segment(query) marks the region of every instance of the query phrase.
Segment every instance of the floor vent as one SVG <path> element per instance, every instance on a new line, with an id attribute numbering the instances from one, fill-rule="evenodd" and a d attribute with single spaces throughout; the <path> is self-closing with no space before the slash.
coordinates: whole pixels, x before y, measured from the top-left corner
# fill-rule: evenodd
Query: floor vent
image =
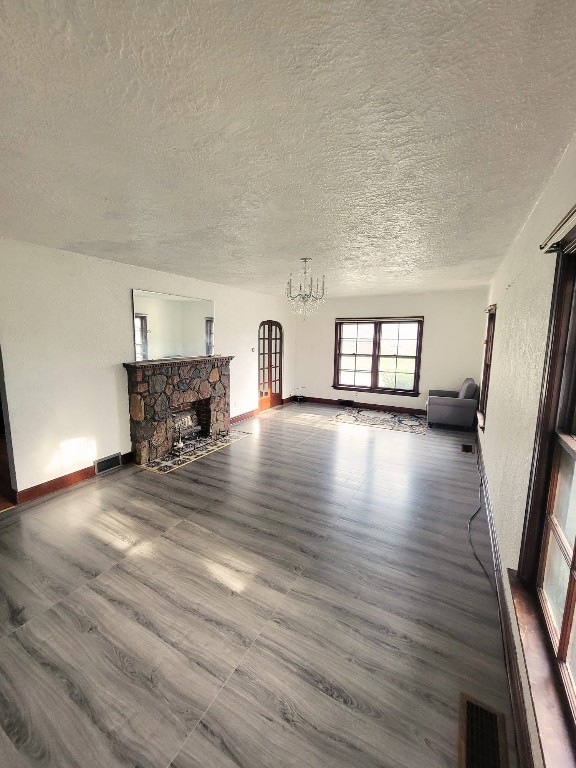
<path id="1" fill-rule="evenodd" d="M 104 473 L 122 466 L 122 461 L 121 454 L 117 453 L 103 458 L 95 461 L 94 463 L 96 474 L 100 474 Z"/>
<path id="2" fill-rule="evenodd" d="M 469 453 L 473 454 L 476 452 L 474 446 L 470 444 L 462 444 L 461 447 L 461 451 L 465 453 Z"/>
<path id="3" fill-rule="evenodd" d="M 458 768 L 508 768 L 506 736 L 504 715 L 481 703 L 461 693 L 460 702 L 460 728 Z"/>
<path id="4" fill-rule="evenodd" d="M 352 400 L 338 399 L 337 402 L 338 406 L 345 407 L 355 407 L 356 403 Z"/>

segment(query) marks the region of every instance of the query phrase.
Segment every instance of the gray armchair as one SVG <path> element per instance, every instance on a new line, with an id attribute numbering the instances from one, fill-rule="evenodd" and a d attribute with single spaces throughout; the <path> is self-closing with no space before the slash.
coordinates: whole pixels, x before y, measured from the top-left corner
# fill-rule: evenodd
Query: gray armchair
<path id="1" fill-rule="evenodd" d="M 473 425 L 478 405 L 479 388 L 472 378 L 466 378 L 463 383 L 460 391 L 430 390 L 427 405 L 427 416 L 428 426 L 439 424 L 464 427 L 469 428 Z"/>

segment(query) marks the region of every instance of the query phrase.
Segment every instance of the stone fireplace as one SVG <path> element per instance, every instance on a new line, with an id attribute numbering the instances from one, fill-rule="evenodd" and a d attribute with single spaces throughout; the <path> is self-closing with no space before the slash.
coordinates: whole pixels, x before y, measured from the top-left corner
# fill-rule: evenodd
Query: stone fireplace
<path id="1" fill-rule="evenodd" d="M 230 429 L 230 362 L 233 357 L 209 357 L 187 358 L 136 362 L 123 364 L 128 374 L 128 381 L 131 439 L 135 462 L 140 465 L 163 457 L 170 452 L 178 435 L 174 421 L 175 414 L 190 412 L 193 421 L 201 427 L 201 434 L 205 436 L 215 436 Z"/>

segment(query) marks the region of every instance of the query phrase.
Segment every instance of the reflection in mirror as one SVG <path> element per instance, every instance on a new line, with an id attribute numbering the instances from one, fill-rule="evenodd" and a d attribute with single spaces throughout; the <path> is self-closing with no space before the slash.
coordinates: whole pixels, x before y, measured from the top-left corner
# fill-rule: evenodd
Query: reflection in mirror
<path id="1" fill-rule="evenodd" d="M 214 301 L 139 290 L 133 290 L 135 361 L 213 355 L 214 343 Z"/>

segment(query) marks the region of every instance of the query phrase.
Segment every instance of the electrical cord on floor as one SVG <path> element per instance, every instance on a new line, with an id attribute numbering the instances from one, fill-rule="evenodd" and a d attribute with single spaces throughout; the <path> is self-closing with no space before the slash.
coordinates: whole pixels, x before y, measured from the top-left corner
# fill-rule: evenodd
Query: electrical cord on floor
<path id="1" fill-rule="evenodd" d="M 496 590 L 484 565 L 478 556 L 476 552 L 472 538 L 471 526 L 474 519 L 482 509 L 482 500 L 481 495 L 482 489 L 482 485 L 480 482 L 479 491 L 479 497 L 480 505 L 468 520 L 468 538 L 474 557 L 482 569 L 488 581 L 493 592 L 497 595 Z"/>

